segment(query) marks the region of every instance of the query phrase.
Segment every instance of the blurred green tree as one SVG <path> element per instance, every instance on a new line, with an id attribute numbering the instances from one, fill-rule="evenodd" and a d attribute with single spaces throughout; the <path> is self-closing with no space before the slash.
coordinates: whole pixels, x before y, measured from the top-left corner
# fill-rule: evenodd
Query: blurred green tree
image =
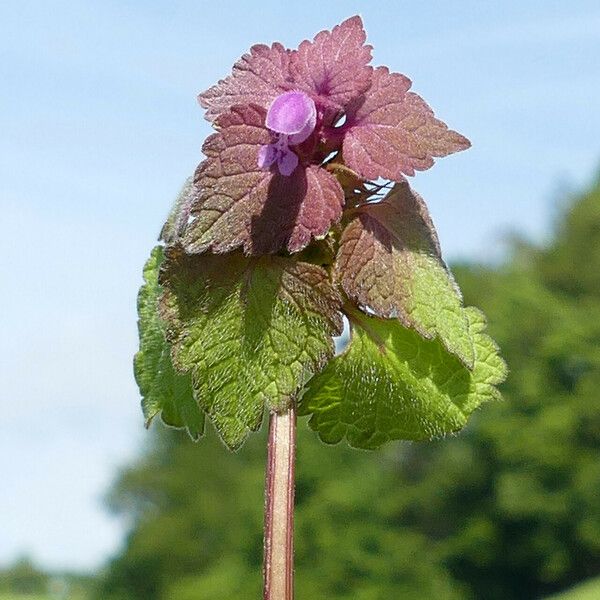
<path id="1" fill-rule="evenodd" d="M 32 560 L 27 556 L 19 557 L 12 565 L 5 568 L 0 569 L 0 593 L 26 595 L 45 593 L 49 580 L 49 576 L 34 564 Z"/>
<path id="2" fill-rule="evenodd" d="M 259 598 L 261 594 L 263 479 L 266 441 L 263 435 L 250 439 L 238 454 L 224 453 L 219 440 L 211 433 L 196 445 L 179 433 L 161 432 L 140 464 L 123 473 L 110 501 L 114 508 L 132 517 L 133 526 L 123 553 L 112 562 L 99 593 L 99 598 L 193 600 L 202 599 Z M 385 593 L 417 600 L 426 594 L 451 599 L 462 597 L 443 566 L 436 559 L 436 546 L 423 534 L 389 520 L 391 498 L 398 494 L 397 457 L 391 447 L 383 460 L 370 453 L 344 448 L 325 448 L 307 428 L 301 426 L 298 451 L 296 532 L 297 540 L 297 596 L 373 600 Z"/>
<path id="3" fill-rule="evenodd" d="M 499 267 L 460 265 L 454 268 L 468 303 L 482 307 L 490 319 L 490 334 L 498 340 L 512 372 L 503 388 L 505 402 L 483 407 L 462 435 L 433 443 L 389 445 L 385 451 L 371 454 L 342 447 L 326 448 L 301 423 L 299 435 L 296 525 L 297 545 L 297 597 L 357 600 L 445 598 L 504 600 L 537 598 L 600 573 L 600 189 L 598 185 L 572 202 L 561 218 L 552 241 L 541 249 L 523 242 L 515 243 L 510 258 Z M 264 437 L 256 436 L 236 455 L 225 454 L 212 434 L 195 445 L 180 433 L 157 431 L 141 461 L 122 473 L 111 495 L 111 506 L 130 520 L 131 529 L 123 551 L 109 564 L 97 595 L 105 600 L 211 600 L 260 597 Z"/>

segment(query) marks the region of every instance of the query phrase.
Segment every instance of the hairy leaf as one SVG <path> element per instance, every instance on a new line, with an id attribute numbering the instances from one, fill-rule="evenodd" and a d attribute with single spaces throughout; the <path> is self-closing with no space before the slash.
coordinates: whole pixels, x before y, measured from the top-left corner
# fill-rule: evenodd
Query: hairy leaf
<path id="1" fill-rule="evenodd" d="M 372 68 L 367 66 L 371 59 L 371 46 L 365 45 L 366 36 L 361 18 L 354 16 L 334 27 L 332 31 L 323 31 L 316 35 L 313 41 L 303 41 L 291 57 L 290 69 L 294 83 L 297 87 L 311 94 L 319 104 L 344 106 L 347 102 L 365 92 L 370 85 Z"/>
<path id="2" fill-rule="evenodd" d="M 456 353 L 467 366 L 472 367 L 474 358 L 473 342 L 469 330 L 468 320 L 457 285 L 442 260 L 437 236 L 425 203 L 405 182 L 397 184 L 382 202 L 360 206 L 343 232 L 336 261 L 336 276 L 348 296 L 364 308 L 369 308 L 376 316 L 400 319 L 405 326 L 412 327 L 427 338 L 438 336 L 449 351 Z"/>
<path id="3" fill-rule="evenodd" d="M 318 266 L 278 257 L 247 258 L 238 253 L 193 256 L 184 254 L 180 248 L 170 248 L 161 279 L 165 289 L 161 313 L 168 325 L 168 338 L 173 346 L 173 361 L 178 370 L 191 373 L 195 397 L 203 409 L 208 413 L 226 444 L 231 448 L 239 447 L 249 432 L 259 428 L 265 406 L 272 410 L 282 410 L 292 402 L 307 379 L 322 367 L 333 354 L 332 336 L 340 333 L 339 299 L 330 284 L 326 271 Z"/>
<path id="4" fill-rule="evenodd" d="M 315 237 L 324 236 L 332 224 L 340 219 L 344 199 L 342 189 L 334 176 L 316 165 L 298 166 L 290 176 L 260 169 L 258 165 L 258 153 L 261 146 L 270 142 L 271 135 L 264 125 L 265 111 L 256 105 L 235 108 L 218 118 L 217 125 L 221 130 L 208 138 L 203 149 L 208 158 L 200 164 L 195 177 L 196 194 L 191 209 L 193 219 L 187 228 L 183 242 L 187 252 L 198 253 L 209 249 L 217 253 L 228 252 L 242 246 L 246 254 L 255 255 L 271 253 L 284 249 L 294 252 L 301 250 Z"/>
<path id="5" fill-rule="evenodd" d="M 176 200 L 160 233 L 159 239 L 168 244 L 176 243 L 184 233 L 190 214 L 191 204 L 194 197 L 193 177 L 189 177 L 186 181 Z"/>
<path id="6" fill-rule="evenodd" d="M 207 108 L 206 118 L 212 121 L 221 114 L 230 110 L 233 106 L 240 105 L 257 104 L 266 109 L 275 97 L 293 87 L 289 81 L 289 52 L 279 43 L 274 43 L 271 47 L 261 44 L 253 46 L 248 54 L 243 55 L 235 64 L 231 75 L 199 95 L 198 100 L 202 107 Z"/>
<path id="7" fill-rule="evenodd" d="M 165 338 L 164 324 L 158 314 L 158 299 L 161 293 L 161 287 L 158 282 L 159 267 L 163 259 L 163 248 L 155 247 L 144 268 L 144 284 L 141 288 L 138 297 L 138 303 L 140 348 L 134 359 L 134 373 L 143 399 L 142 406 L 147 425 L 160 413 L 163 421 L 170 426 L 187 429 L 192 438 L 196 439 L 202 435 L 204 428 L 204 415 L 192 395 L 191 378 L 188 374 L 179 374 L 173 368 L 170 355 L 170 347 Z"/>
<path id="8" fill-rule="evenodd" d="M 372 86 L 365 95 L 352 103 L 348 110 L 343 147 L 343 153 L 347 165 L 366 179 L 384 178 L 394 180 L 402 180 L 404 175 L 414 175 L 415 171 L 428 169 L 434 164 L 433 157 L 441 157 L 470 147 L 468 140 L 456 132 L 448 129 L 444 123 L 435 118 L 432 110 L 420 96 L 409 91 L 411 81 L 403 75 L 391 72 L 385 67 L 378 67 L 373 71 Z"/>
<path id="9" fill-rule="evenodd" d="M 436 339 L 426 340 L 412 330 L 404 328 L 399 321 L 370 317 L 356 310 L 349 311 L 352 328 L 352 340 L 344 353 L 334 358 L 323 371 L 311 380 L 301 403 L 302 413 L 312 415 L 309 424 L 326 443 L 336 443 L 345 438 L 352 447 L 373 449 L 390 440 L 426 440 L 460 430 L 466 423 L 469 415 L 483 402 L 500 397 L 495 386 L 505 379 L 506 368 L 493 341 L 484 333 L 485 319 L 477 309 L 467 308 L 467 312 L 476 355 L 473 370 L 468 369 Z"/>

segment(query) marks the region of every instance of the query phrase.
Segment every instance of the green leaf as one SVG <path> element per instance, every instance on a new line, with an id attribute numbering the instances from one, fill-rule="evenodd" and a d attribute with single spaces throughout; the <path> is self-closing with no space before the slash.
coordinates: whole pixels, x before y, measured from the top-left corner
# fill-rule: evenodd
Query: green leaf
<path id="1" fill-rule="evenodd" d="M 468 319 L 462 304 L 460 292 L 451 274 L 442 260 L 437 235 L 425 204 L 406 182 L 396 184 L 383 201 L 364 205 L 356 209 L 355 215 L 343 232 L 336 262 L 336 277 L 347 295 L 365 309 L 380 317 L 397 318 L 406 326 L 413 328 L 426 338 L 439 337 L 447 349 L 455 354 L 469 367 L 473 367 L 474 349 L 468 326 Z"/>
<path id="2" fill-rule="evenodd" d="M 196 189 L 193 182 L 193 177 L 189 177 L 186 181 L 172 207 L 167 219 L 161 230 L 159 238 L 167 244 L 172 244 L 176 242 L 183 236 L 190 214 L 190 209 L 196 193 Z"/>
<path id="3" fill-rule="evenodd" d="M 160 312 L 169 325 L 167 335 L 172 344 L 175 368 L 183 372 L 191 372 L 195 398 L 210 416 L 226 444 L 233 449 L 238 448 L 249 433 L 260 427 L 265 406 L 272 410 L 283 410 L 295 400 L 304 383 L 332 357 L 334 349 L 332 337 L 341 333 L 339 298 L 331 285 L 326 271 L 320 267 L 290 259 L 271 256 L 248 258 L 237 252 L 221 255 L 187 255 L 178 247 L 168 248 L 168 258 L 160 278 L 165 289 Z"/>
<path id="4" fill-rule="evenodd" d="M 494 386 L 505 380 L 506 368 L 494 342 L 484 332 L 485 320 L 481 312 L 473 308 L 466 308 L 470 334 L 475 350 L 474 369 L 469 369 L 453 354 L 449 353 L 438 339 L 426 340 L 413 330 L 405 328 L 398 320 L 387 320 L 368 316 L 355 309 L 348 311 L 352 326 L 352 339 L 346 351 L 332 360 L 324 370 L 310 381 L 301 403 L 301 414 L 311 414 L 310 425 L 326 443 L 337 443 L 345 437 L 350 445 L 358 448 L 373 449 L 390 440 L 424 440 L 442 436 L 461 429 L 466 423 L 469 415 L 483 402 L 501 397 Z"/>
<path id="5" fill-rule="evenodd" d="M 164 423 L 177 428 L 187 428 L 189 435 L 196 440 L 202 435 L 204 428 L 204 415 L 193 397 L 190 376 L 177 373 L 173 368 L 170 356 L 170 347 L 165 338 L 165 328 L 158 311 L 158 300 L 162 291 L 158 281 L 159 268 L 163 259 L 163 248 L 157 245 L 153 250 L 144 268 L 144 284 L 139 291 L 138 300 L 138 322 L 140 349 L 134 358 L 134 374 L 143 398 L 142 406 L 147 425 L 160 413 Z"/>

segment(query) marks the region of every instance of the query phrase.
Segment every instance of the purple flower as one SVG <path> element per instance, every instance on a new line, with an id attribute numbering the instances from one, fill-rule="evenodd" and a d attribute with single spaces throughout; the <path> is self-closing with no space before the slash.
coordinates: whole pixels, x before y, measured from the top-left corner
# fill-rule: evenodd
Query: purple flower
<path id="1" fill-rule="evenodd" d="M 247 254 L 261 254 L 281 251 L 298 252 L 314 238 L 324 236 L 341 217 L 345 193 L 327 165 L 342 161 L 359 179 L 372 180 L 381 178 L 397 181 L 433 166 L 433 159 L 467 148 L 469 141 L 439 121 L 422 98 L 410 91 L 411 80 L 384 67 L 370 67 L 371 47 L 365 44 L 366 37 L 360 17 L 354 16 L 329 31 L 320 32 L 314 40 L 302 42 L 297 50 L 287 50 L 280 44 L 255 46 L 234 65 L 232 74 L 199 96 L 199 100 L 217 131 L 204 143 L 203 150 L 207 157 L 196 171 L 192 219 L 183 240 L 189 252 L 226 252 L 241 246 Z"/>
<path id="2" fill-rule="evenodd" d="M 314 101 L 302 92 L 287 92 L 277 97 L 270 105 L 266 118 L 266 125 L 275 135 L 275 141 L 261 147 L 259 151 L 258 164 L 260 168 L 267 168 L 276 163 L 280 173 L 288 177 L 298 165 L 299 158 L 290 147 L 300 144 L 306 140 L 314 131 L 316 123 L 316 109 Z"/>

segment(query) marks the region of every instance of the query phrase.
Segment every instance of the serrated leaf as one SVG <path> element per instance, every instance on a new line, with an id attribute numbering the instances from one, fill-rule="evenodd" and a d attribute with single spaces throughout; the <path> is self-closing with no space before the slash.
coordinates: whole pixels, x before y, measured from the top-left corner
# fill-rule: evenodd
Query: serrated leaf
<path id="1" fill-rule="evenodd" d="M 173 361 L 178 370 L 191 373 L 195 397 L 213 421 L 224 441 L 232 449 L 239 447 L 250 431 L 259 429 L 265 406 L 272 410 L 283 410 L 292 402 L 307 379 L 324 366 L 334 353 L 332 337 L 341 333 L 339 299 L 329 281 L 326 271 L 318 266 L 278 257 L 247 258 L 240 254 L 187 256 L 180 248 L 171 248 L 160 278 L 165 290 L 160 312 L 168 324 L 168 338 L 173 346 Z"/>
<path id="2" fill-rule="evenodd" d="M 394 187 L 383 201 L 359 207 L 342 234 L 335 267 L 336 277 L 347 295 L 364 308 L 370 309 L 376 316 L 400 319 L 405 326 L 413 328 L 426 338 L 438 336 L 449 351 L 455 353 L 469 367 L 473 366 L 474 352 L 468 321 L 457 285 L 442 259 L 436 232 L 425 204 L 406 182 L 400 182 Z"/>
<path id="3" fill-rule="evenodd" d="M 366 37 L 361 18 L 355 16 L 334 27 L 332 31 L 322 31 L 316 35 L 313 41 L 304 40 L 296 51 L 287 50 L 278 42 L 269 47 L 262 44 L 255 45 L 234 64 L 232 74 L 198 96 L 199 103 L 207 110 L 206 118 L 211 121 L 236 106 L 255 104 L 267 109 L 272 101 L 280 94 L 290 90 L 302 90 L 310 94 L 320 105 L 341 107 L 349 100 L 365 92 L 370 84 L 372 68 L 367 66 L 371 58 L 371 47 L 365 44 Z"/>
<path id="4" fill-rule="evenodd" d="M 173 368 L 170 355 L 170 347 L 165 338 L 165 328 L 158 312 L 158 300 L 162 291 L 158 281 L 159 268 L 163 258 L 163 248 L 157 245 L 153 250 L 144 268 L 144 284 L 138 293 L 138 323 L 140 348 L 134 359 L 134 374 L 143 398 L 142 406 L 147 426 L 158 413 L 166 424 L 178 428 L 186 428 L 193 439 L 197 439 L 202 435 L 204 428 L 204 415 L 193 398 L 190 375 L 177 373 Z"/>
<path id="5" fill-rule="evenodd" d="M 329 105 L 334 104 L 342 107 L 350 100 L 358 96 L 367 90 L 371 81 L 372 67 L 367 66 L 371 59 L 371 46 L 365 44 L 366 36 L 360 16 L 354 16 L 335 26 L 332 31 L 322 31 L 316 35 L 313 41 L 304 40 L 297 50 L 291 54 L 290 71 L 295 86 L 311 94 L 319 104 Z"/>
<path id="6" fill-rule="evenodd" d="M 433 157 L 442 157 L 469 147 L 470 143 L 465 137 L 450 129 L 441 121 L 435 118 L 432 110 L 422 98 L 409 90 L 412 82 L 404 75 L 389 72 L 388 67 L 378 67 L 373 71 L 372 86 L 366 94 L 348 107 L 343 146 L 343 153 L 346 165 L 367 179 L 382 178 L 399 181 L 406 175 L 414 175 L 415 171 L 426 170 L 434 164 Z"/>
<path id="7" fill-rule="evenodd" d="M 202 148 L 208 158 L 199 165 L 195 179 L 196 192 L 191 211 L 193 219 L 186 229 L 183 244 L 189 253 L 199 253 L 209 249 L 216 253 L 226 253 L 241 246 L 246 254 L 255 255 L 273 253 L 283 249 L 296 253 L 308 245 L 312 238 L 325 235 L 333 223 L 338 221 L 341 216 L 344 199 L 343 192 L 335 177 L 317 165 L 301 163 L 289 177 L 258 167 L 258 158 L 260 147 L 270 143 L 272 135 L 265 126 L 265 110 L 255 105 L 235 107 L 216 121 L 220 131 L 210 136 Z"/>
<path id="8" fill-rule="evenodd" d="M 233 106 L 240 105 L 257 104 L 266 109 L 276 96 L 288 90 L 293 89 L 293 85 L 288 82 L 289 76 L 289 52 L 279 43 L 275 43 L 270 47 L 263 44 L 258 44 L 252 47 L 249 53 L 243 55 L 233 66 L 232 74 L 198 96 L 198 101 L 207 111 L 205 116 L 208 120 L 212 121 L 221 114 L 230 110 Z"/>
<path id="9" fill-rule="evenodd" d="M 349 311 L 352 328 L 352 340 L 344 353 L 334 358 L 323 371 L 310 381 L 301 403 L 301 414 L 311 414 L 309 424 L 326 443 L 337 443 L 345 437 L 350 445 L 358 448 L 373 449 L 391 440 L 422 440 L 434 438 L 460 430 L 466 423 L 469 415 L 483 402 L 499 398 L 499 393 L 494 386 L 502 382 L 506 375 L 506 368 L 493 341 L 484 333 L 485 319 L 478 309 L 466 308 L 475 350 L 475 362 L 472 370 L 468 369 L 436 339 L 426 340 L 413 330 L 404 328 L 398 320 L 386 320 L 368 316 L 356 310 Z"/>

